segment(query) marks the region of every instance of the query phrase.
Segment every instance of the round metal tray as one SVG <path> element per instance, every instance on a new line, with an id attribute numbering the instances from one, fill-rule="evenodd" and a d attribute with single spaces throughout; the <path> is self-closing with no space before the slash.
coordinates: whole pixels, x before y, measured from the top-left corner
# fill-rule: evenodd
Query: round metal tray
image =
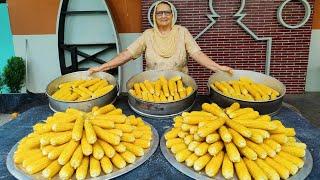
<path id="1" fill-rule="evenodd" d="M 89 75 L 87 71 L 78 71 L 61 76 L 49 83 L 46 89 L 46 95 L 48 96 L 49 102 L 49 107 L 55 112 L 59 112 L 64 111 L 68 108 L 75 108 L 79 110 L 87 112 L 91 111 L 92 107 L 97 106 L 101 106 L 112 103 L 115 101 L 117 96 L 119 92 L 119 87 L 115 78 L 110 74 L 104 72 L 100 72 Z M 114 85 L 114 87 L 111 91 L 104 95 L 96 98 L 82 101 L 61 101 L 53 98 L 52 95 L 58 88 L 59 85 L 66 82 L 71 81 L 83 79 L 89 79 L 92 78 L 98 78 L 107 80 L 110 84 Z"/>
<path id="2" fill-rule="evenodd" d="M 162 153 L 169 163 L 179 171 L 188 176 L 194 179 L 199 179 L 203 180 L 216 179 L 220 180 L 225 179 L 222 175 L 221 170 L 219 170 L 219 172 L 215 177 L 211 178 L 207 176 L 203 170 L 199 172 L 195 171 L 194 169 L 187 166 L 183 163 L 179 163 L 175 158 L 174 156 L 166 146 L 166 142 L 164 136 L 164 135 L 161 137 L 160 144 L 160 148 Z M 304 166 L 293 176 L 290 177 L 289 180 L 301 180 L 306 178 L 310 173 L 312 169 L 313 165 L 313 159 L 308 149 L 306 149 L 306 154 L 304 158 L 303 157 L 304 162 Z M 235 172 L 235 175 L 233 179 L 238 179 Z M 169 131 L 171 129 L 168 129 L 164 134 Z M 298 139 L 297 140 L 300 142 Z"/>
<path id="3" fill-rule="evenodd" d="M 145 150 L 145 155 L 141 157 L 137 158 L 137 160 L 132 164 L 127 165 L 126 167 L 122 169 L 117 169 L 114 165 L 113 169 L 114 168 L 113 172 L 109 174 L 105 174 L 102 172 L 103 175 L 98 176 L 100 177 L 92 178 L 88 178 L 91 179 L 99 180 L 106 179 L 111 179 L 127 173 L 143 164 L 146 160 L 150 158 L 151 156 L 156 150 L 158 146 L 159 142 L 159 136 L 156 130 L 153 126 L 146 122 L 145 123 L 151 126 L 153 134 L 153 139 L 152 139 L 150 148 L 146 149 Z M 14 153 L 16 150 L 18 143 L 16 143 L 12 148 L 7 156 L 6 162 L 7 168 L 12 175 L 16 178 L 20 180 L 39 179 L 45 179 L 41 174 L 41 170 L 40 172 L 33 175 L 30 175 L 23 171 L 22 166 L 21 164 L 17 165 L 14 163 L 13 158 Z M 52 179 L 59 179 L 59 175 L 55 175 Z M 75 179 L 75 175 L 73 175 L 72 179 Z M 90 177 L 89 175 L 86 177 Z"/>
<path id="4" fill-rule="evenodd" d="M 210 76 L 207 86 L 208 86 L 210 96 L 210 100 L 218 104 L 222 107 L 229 107 L 232 103 L 237 102 L 239 103 L 241 107 L 251 107 L 257 111 L 261 114 L 268 114 L 273 115 L 277 113 L 281 109 L 283 98 L 286 92 L 286 86 L 278 80 L 270 76 L 260 73 L 252 71 L 244 70 L 234 70 L 232 75 L 228 73 L 220 71 Z M 242 76 L 250 77 L 254 82 L 264 84 L 276 90 L 280 93 L 280 96 L 273 100 L 265 101 L 248 101 L 237 99 L 232 97 L 226 96 L 216 88 L 211 88 L 211 84 L 216 81 L 221 81 L 238 80 Z"/>
<path id="5" fill-rule="evenodd" d="M 129 92 L 128 97 L 128 103 L 132 110 L 141 115 L 152 118 L 166 118 L 174 116 L 180 114 L 184 111 L 190 110 L 194 104 L 197 93 L 197 87 L 196 83 L 194 79 L 188 75 L 178 71 L 164 70 L 151 70 L 149 71 L 145 71 L 134 76 L 130 78 L 126 84 L 127 90 L 131 89 L 134 83 L 138 82 L 142 82 L 145 80 L 156 81 L 160 76 L 164 76 L 167 80 L 168 79 L 175 76 L 181 76 L 183 83 L 187 86 L 192 86 L 193 90 L 192 94 L 183 99 L 177 101 L 165 103 L 156 103 L 144 101 L 133 96 Z"/>

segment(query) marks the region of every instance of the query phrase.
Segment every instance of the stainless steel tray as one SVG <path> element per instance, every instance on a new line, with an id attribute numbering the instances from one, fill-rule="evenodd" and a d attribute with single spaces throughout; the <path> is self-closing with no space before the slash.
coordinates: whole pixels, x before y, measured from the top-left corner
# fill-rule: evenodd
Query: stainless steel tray
<path id="1" fill-rule="evenodd" d="M 112 103 L 115 101 L 117 96 L 119 92 L 119 86 L 117 83 L 117 81 L 114 76 L 105 72 L 101 72 L 95 73 L 91 75 L 86 71 L 77 71 L 79 72 L 75 72 L 64 75 L 57 78 L 49 83 L 46 89 L 46 95 L 48 96 L 49 102 L 49 107 L 55 112 L 59 112 L 64 111 L 69 107 L 78 109 L 79 110 L 87 112 L 91 111 L 92 107 L 97 106 L 101 106 Z M 52 95 L 58 88 L 60 84 L 65 82 L 83 79 L 84 80 L 91 78 L 98 78 L 107 80 L 109 83 L 115 86 L 111 91 L 104 95 L 99 97 L 82 101 L 61 101 L 53 98 Z"/>
<path id="2" fill-rule="evenodd" d="M 197 93 L 197 87 L 196 83 L 194 79 L 188 75 L 178 71 L 166 70 L 151 70 L 149 71 L 145 71 L 134 76 L 130 78 L 126 84 L 127 90 L 131 89 L 134 83 L 138 82 L 142 82 L 145 80 L 149 80 L 153 81 L 157 80 L 161 75 L 168 79 L 174 76 L 181 76 L 184 84 L 193 88 L 193 92 L 188 96 L 183 99 L 174 102 L 158 103 L 144 101 L 133 96 L 129 92 L 128 97 L 128 103 L 131 108 L 137 113 L 143 116 L 154 118 L 166 118 L 174 116 L 180 114 L 184 111 L 190 110 L 194 104 Z"/>
<path id="3" fill-rule="evenodd" d="M 178 170 L 187 176 L 188 176 L 194 179 L 199 179 L 203 180 L 216 179 L 220 180 L 225 179 L 222 175 L 221 170 L 219 172 L 215 177 L 211 178 L 207 176 L 203 170 L 199 172 L 198 172 L 182 163 L 180 163 L 176 160 L 174 156 L 166 146 L 166 142 L 164 136 L 164 134 L 170 130 L 169 128 L 163 135 L 161 138 L 160 143 L 160 148 L 162 153 L 169 163 Z M 295 175 L 290 177 L 289 180 L 301 180 L 306 178 L 310 173 L 312 169 L 313 165 L 313 159 L 308 149 L 306 149 L 306 156 L 302 159 L 304 159 L 304 165 Z M 238 179 L 235 173 L 235 177 L 232 179 Z"/>
<path id="4" fill-rule="evenodd" d="M 139 158 L 138 157 L 134 164 L 130 164 L 124 168 L 119 170 L 115 167 L 112 168 L 114 168 L 113 172 L 109 174 L 105 174 L 102 172 L 103 175 L 98 176 L 100 177 L 92 178 L 88 178 L 91 179 L 99 180 L 106 179 L 111 179 L 127 173 L 143 164 L 146 160 L 150 158 L 151 156 L 156 150 L 158 146 L 159 142 L 159 136 L 155 128 L 151 125 L 149 123 L 145 122 L 147 124 L 151 126 L 153 134 L 153 137 L 150 148 L 146 149 L 145 150 L 145 155 Z M 16 178 L 20 180 L 39 179 L 45 179 L 41 174 L 41 170 L 38 174 L 30 175 L 23 171 L 21 164 L 20 165 L 16 165 L 13 160 L 13 156 L 18 144 L 17 142 L 12 148 L 7 156 L 6 162 L 7 168 L 12 175 Z M 59 179 L 59 175 L 55 175 L 52 179 Z M 75 179 L 75 175 L 73 175 L 72 179 Z M 89 174 L 88 177 L 90 177 Z"/>
<path id="5" fill-rule="evenodd" d="M 270 76 L 260 73 L 252 71 L 244 70 L 234 70 L 233 74 L 231 75 L 228 73 L 220 71 L 211 75 L 209 79 L 207 84 L 210 96 L 210 100 L 216 103 L 222 107 L 229 107 L 232 103 L 237 102 L 239 103 L 241 107 L 251 107 L 257 111 L 261 114 L 266 114 L 273 115 L 278 113 L 281 108 L 284 96 L 286 92 L 286 86 L 278 80 Z M 276 90 L 280 93 L 280 96 L 273 100 L 263 101 L 250 101 L 242 100 L 224 95 L 224 94 L 217 89 L 210 86 L 213 82 L 217 81 L 221 81 L 238 80 L 242 76 L 249 77 L 255 82 L 264 84 Z"/>

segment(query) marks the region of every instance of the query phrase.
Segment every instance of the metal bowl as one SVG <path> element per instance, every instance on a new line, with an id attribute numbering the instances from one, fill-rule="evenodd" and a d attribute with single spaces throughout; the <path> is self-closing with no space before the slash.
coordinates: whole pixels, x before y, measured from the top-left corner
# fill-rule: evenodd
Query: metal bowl
<path id="1" fill-rule="evenodd" d="M 56 112 L 60 111 L 64 111 L 68 108 L 74 108 L 83 111 L 87 112 L 91 111 L 92 107 L 97 106 L 102 106 L 114 102 L 117 96 L 119 89 L 117 82 L 117 80 L 110 74 L 104 72 L 100 72 L 89 75 L 87 71 L 78 71 L 80 72 L 75 72 L 64 75 L 57 78 L 48 84 L 47 88 L 46 89 L 46 95 L 48 96 L 49 100 L 49 106 L 52 110 Z M 93 99 L 90 99 L 82 101 L 64 101 L 58 100 L 53 98 L 52 95 L 58 88 L 58 86 L 62 83 L 68 82 L 69 81 L 90 79 L 91 78 L 98 78 L 107 80 L 110 84 L 114 85 L 114 87 L 111 91 L 104 95 Z"/>
<path id="2" fill-rule="evenodd" d="M 188 75 L 178 71 L 166 70 L 149 70 L 151 71 L 146 71 L 138 74 L 130 78 L 126 84 L 128 90 L 132 88 L 134 83 L 141 82 L 145 80 L 156 81 L 160 76 L 164 76 L 167 80 L 168 79 L 174 76 L 181 76 L 183 84 L 187 86 L 191 86 L 193 88 L 193 92 L 185 98 L 177 101 L 164 103 L 157 103 L 144 101 L 133 96 L 129 92 L 128 98 L 128 102 L 130 107 L 137 113 L 143 116 L 154 118 L 165 118 L 174 116 L 183 112 L 183 111 L 187 111 L 191 109 L 195 101 L 196 96 L 197 92 L 197 87 L 196 83 L 194 79 Z"/>
<path id="3" fill-rule="evenodd" d="M 282 105 L 283 98 L 286 92 L 286 86 L 278 80 L 270 76 L 260 73 L 252 71 L 242 70 L 235 70 L 232 75 L 228 73 L 224 72 L 218 72 L 210 76 L 207 86 L 208 86 L 210 96 L 210 100 L 218 104 L 222 107 L 229 107 L 232 103 L 237 102 L 239 103 L 241 107 L 251 107 L 257 111 L 261 114 L 268 114 L 273 115 L 277 113 L 280 109 Z M 253 81 L 257 83 L 261 83 L 270 87 L 278 91 L 281 94 L 277 98 L 273 100 L 263 101 L 248 101 L 226 96 L 216 88 L 211 88 L 210 86 L 213 82 L 217 81 L 221 81 L 238 80 L 242 76 L 250 77 Z"/>

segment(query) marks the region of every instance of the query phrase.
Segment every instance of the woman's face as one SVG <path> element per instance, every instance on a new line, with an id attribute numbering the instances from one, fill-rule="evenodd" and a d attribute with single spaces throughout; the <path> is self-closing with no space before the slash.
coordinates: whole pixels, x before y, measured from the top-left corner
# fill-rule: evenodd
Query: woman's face
<path id="1" fill-rule="evenodd" d="M 169 5 L 165 3 L 161 3 L 157 6 L 155 14 L 156 18 L 156 22 L 158 26 L 158 27 L 171 26 L 173 16 L 172 13 L 171 9 Z"/>

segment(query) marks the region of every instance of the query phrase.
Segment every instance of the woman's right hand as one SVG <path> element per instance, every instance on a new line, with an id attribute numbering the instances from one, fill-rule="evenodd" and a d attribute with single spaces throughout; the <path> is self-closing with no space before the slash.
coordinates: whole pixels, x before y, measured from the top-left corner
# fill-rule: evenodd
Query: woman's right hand
<path id="1" fill-rule="evenodd" d="M 102 66 L 95 66 L 97 67 L 92 67 L 88 69 L 89 75 L 94 74 L 92 73 L 100 72 L 102 70 L 101 67 Z"/>

